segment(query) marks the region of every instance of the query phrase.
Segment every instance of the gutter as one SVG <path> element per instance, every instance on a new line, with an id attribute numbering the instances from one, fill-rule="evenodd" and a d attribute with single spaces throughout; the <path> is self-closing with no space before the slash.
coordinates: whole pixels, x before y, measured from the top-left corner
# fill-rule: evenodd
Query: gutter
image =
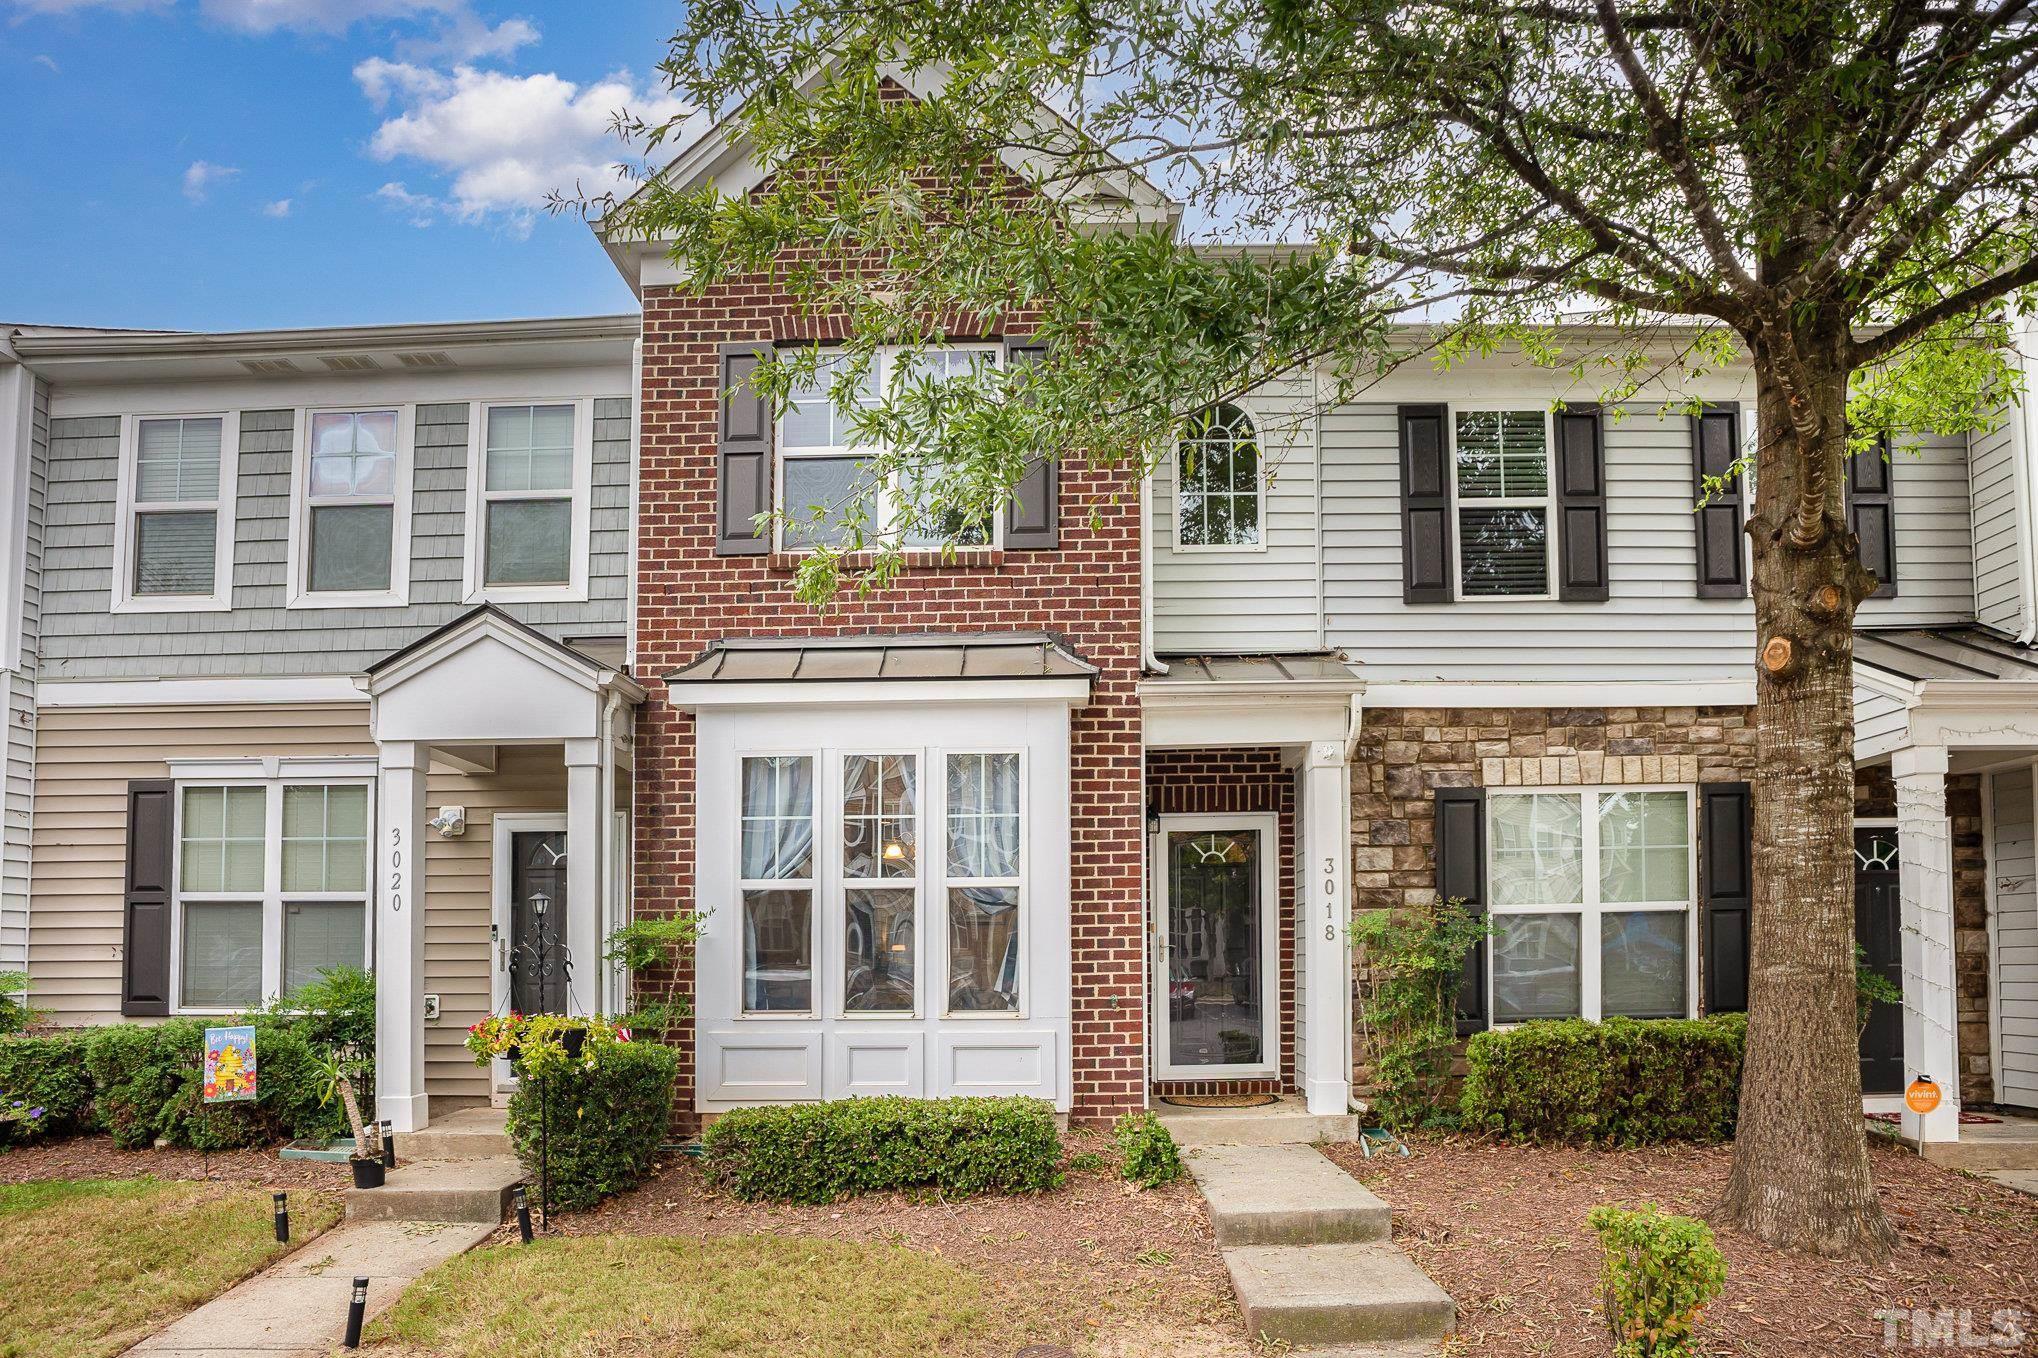
<path id="1" fill-rule="evenodd" d="M 2020 402 L 2013 452 L 2013 470 L 2019 538 L 2018 566 L 2021 624 L 2015 639 L 2026 646 L 2038 640 L 2038 540 L 2034 540 L 2034 529 L 2038 529 L 2038 476 L 2033 476 L 2032 458 L 2038 455 L 2038 412 L 2029 398 L 2034 366 L 2034 327 L 2027 320 L 2017 343 L 2018 362 L 2025 378 L 2026 398 Z"/>
<path id="2" fill-rule="evenodd" d="M 641 333 L 640 315 L 616 315 L 522 320 L 341 327 L 207 333 L 155 332 L 70 333 L 37 335 L 16 330 L 12 335 L 12 349 L 21 356 L 58 360 L 73 358 L 223 357 L 370 350 L 452 344 L 540 343 L 561 341 L 628 340 Z"/>

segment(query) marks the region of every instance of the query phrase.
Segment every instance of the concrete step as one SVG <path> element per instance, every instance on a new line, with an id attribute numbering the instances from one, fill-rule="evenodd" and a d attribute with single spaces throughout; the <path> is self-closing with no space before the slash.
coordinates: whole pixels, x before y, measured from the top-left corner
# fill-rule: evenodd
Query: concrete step
<path id="1" fill-rule="evenodd" d="M 506 1133 L 506 1112 L 500 1109 L 475 1108 L 460 1110 L 435 1119 L 424 1130 L 395 1136 L 399 1164 L 415 1161 L 505 1158 L 514 1156 L 514 1150 Z"/>
<path id="2" fill-rule="evenodd" d="M 1212 1146 L 1192 1150 L 1184 1162 L 1206 1199 L 1217 1243 L 1222 1247 L 1238 1245 L 1307 1245 L 1387 1240 L 1390 1234 L 1391 1211 L 1388 1205 L 1312 1147 L 1297 1145 L 1258 1146 Z"/>
<path id="3" fill-rule="evenodd" d="M 1248 1109 L 1191 1109 L 1156 1103 L 1153 1109 L 1181 1147 L 1236 1145 L 1246 1146 L 1311 1145 L 1320 1142 L 1352 1142 L 1358 1138 L 1359 1120 L 1355 1115 L 1313 1115 L 1297 1100 L 1284 1099 L 1280 1104 Z"/>
<path id="4" fill-rule="evenodd" d="M 2038 1171 L 2038 1129 L 2026 1122 L 1961 1126 L 1958 1141 L 1922 1143 L 1921 1152 L 1926 1160 L 1946 1168 L 1978 1173 L 1994 1171 Z"/>
<path id="5" fill-rule="evenodd" d="M 1391 1243 L 1379 1241 L 1301 1246 L 1240 1246 L 1222 1252 L 1251 1340 L 1278 1341 L 1302 1350 L 1311 1346 L 1358 1345 L 1442 1338 L 1454 1325 L 1455 1309 L 1450 1297 Z"/>
<path id="6" fill-rule="evenodd" d="M 490 1223 L 500 1222 L 511 1201 L 511 1189 L 526 1178 L 521 1164 L 511 1157 L 466 1160 L 422 1161 L 406 1164 L 388 1174 L 385 1185 L 369 1190 L 349 1189 L 346 1195 L 346 1216 L 349 1221 L 391 1220 Z"/>

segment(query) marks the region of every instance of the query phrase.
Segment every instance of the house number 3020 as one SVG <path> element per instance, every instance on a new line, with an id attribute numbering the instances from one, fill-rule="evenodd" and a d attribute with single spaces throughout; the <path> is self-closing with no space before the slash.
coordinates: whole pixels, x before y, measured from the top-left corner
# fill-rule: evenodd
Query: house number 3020
<path id="1" fill-rule="evenodd" d="M 391 827 L 391 836 L 389 888 L 390 896 L 390 909 L 394 912 L 400 912 L 403 907 L 404 878 L 402 868 L 403 864 L 402 831 L 400 827 Z"/>
<path id="2" fill-rule="evenodd" d="M 1326 922 L 1324 926 L 1324 941 L 1336 941 L 1337 899 L 1336 858 L 1328 856 L 1323 859 L 1322 884 L 1325 900 Z"/>

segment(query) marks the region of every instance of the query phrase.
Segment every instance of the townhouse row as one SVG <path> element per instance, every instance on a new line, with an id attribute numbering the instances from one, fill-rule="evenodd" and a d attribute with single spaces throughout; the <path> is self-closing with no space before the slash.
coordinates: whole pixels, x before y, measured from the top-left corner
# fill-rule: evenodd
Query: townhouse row
<path id="1" fill-rule="evenodd" d="M 379 1111 L 403 1129 L 504 1096 L 511 1074 L 471 1063 L 464 1030 L 492 1011 L 619 1011 L 631 996 L 603 941 L 630 917 L 702 910 L 681 1096 L 689 1111 L 868 1094 L 1032 1093 L 1087 1119 L 1186 1094 L 1291 1093 L 1322 1115 L 1350 1104 L 1358 1021 L 1346 923 L 1354 909 L 1458 897 L 1493 918 L 1460 1002 L 1467 1028 L 1547 1017 L 1684 1016 L 1746 1005 L 1754 630 L 1741 502 L 1696 493 L 1754 439 L 1750 375 L 1735 368 L 1601 409 L 1593 391 L 1506 353 L 1440 371 L 1417 361 L 1340 400 L 1331 374 L 1300 372 L 1214 412 L 1144 481 L 1074 460 L 1036 465 L 999 519 L 916 555 L 893 586 L 816 611 L 791 595 L 799 555 L 829 524 L 760 531 L 759 510 L 830 504 L 857 480 L 861 455 L 820 389 L 775 412 L 750 383 L 756 365 L 827 336 L 764 279 L 684 290 L 658 242 L 606 242 L 642 304 L 633 316 L 222 334 L 20 328 L 0 333 L 0 653 L 9 674 L 0 968 L 27 968 L 34 1004 L 65 1025 L 241 1011 L 345 962 L 377 971 Z M 2038 548 L 2031 430 L 2015 410 L 1990 431 L 1857 460 L 1848 507 L 1882 588 L 1860 612 L 1858 909 L 1867 958 L 1904 987 L 1863 1037 L 1863 1084 L 1879 1107 L 1921 1072 L 1958 1094 L 1909 1130 L 1952 1141 L 1962 1105 L 2038 1106 L 2038 933 L 2032 771 L 2038 756 Z M 682 188 L 743 159 L 728 142 L 684 149 Z M 1003 363 L 1026 335 L 955 346 L 953 368 Z"/>

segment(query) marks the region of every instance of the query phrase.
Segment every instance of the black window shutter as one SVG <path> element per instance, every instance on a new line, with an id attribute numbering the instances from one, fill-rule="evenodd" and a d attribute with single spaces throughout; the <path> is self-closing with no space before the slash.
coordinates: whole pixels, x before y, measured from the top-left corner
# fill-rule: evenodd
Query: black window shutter
<path id="1" fill-rule="evenodd" d="M 1556 415 L 1558 453 L 1556 480 L 1560 567 L 1558 596 L 1563 601 L 1606 601 L 1609 597 L 1607 546 L 1607 512 L 1601 411 L 1596 407 L 1568 407 Z"/>
<path id="2" fill-rule="evenodd" d="M 721 398 L 718 426 L 716 556 L 768 554 L 772 538 L 769 523 L 760 529 L 756 517 L 772 508 L 774 428 L 772 403 L 751 381 L 761 364 L 772 361 L 771 349 L 755 342 L 724 344 L 719 349 Z"/>
<path id="3" fill-rule="evenodd" d="M 1706 500 L 1695 513 L 1697 545 L 1697 598 L 1741 598 L 1747 593 L 1740 493 L 1737 482 L 1722 493 L 1706 497 L 1705 477 L 1724 477 L 1739 455 L 1738 408 L 1711 404 L 1691 418 L 1694 456 L 1694 485 L 1697 496 Z"/>
<path id="4" fill-rule="evenodd" d="M 1004 547 L 1013 550 L 1038 550 L 1058 548 L 1058 461 L 1043 454 L 1030 458 L 1005 507 Z M 1008 369 L 1041 360 L 1046 354 L 1046 346 L 1028 337 L 1015 337 L 1005 340 L 1005 362 Z"/>
<path id="5" fill-rule="evenodd" d="M 170 1013 L 170 897 L 174 784 L 169 780 L 134 780 L 127 785 L 126 864 L 124 878 L 124 906 L 122 1015 L 135 1017 L 166 1016 Z"/>
<path id="6" fill-rule="evenodd" d="M 1435 604 L 1452 602 L 1451 558 L 1452 550 L 1449 445 L 1446 428 L 1447 412 L 1443 405 L 1407 405 L 1399 407 L 1400 482 L 1402 518 L 1404 601 L 1410 604 Z"/>
<path id="7" fill-rule="evenodd" d="M 1434 848 L 1439 899 L 1456 902 L 1483 918 L 1487 912 L 1484 789 L 1467 787 L 1439 787 L 1435 792 Z M 1482 940 L 1466 958 L 1457 1004 L 1459 1035 L 1486 1029 L 1490 1024 L 1486 1000 L 1487 944 Z"/>
<path id="8" fill-rule="evenodd" d="M 1876 575 L 1879 583 L 1870 598 L 1889 598 L 1898 595 L 1898 582 L 1895 555 L 1890 447 L 1886 434 L 1870 449 L 1849 456 L 1846 481 L 1848 522 L 1857 539 L 1860 564 Z"/>
<path id="9" fill-rule="evenodd" d="M 1752 896 L 1752 813 L 1750 784 L 1743 783 L 1701 785 L 1699 825 L 1701 917 L 1701 969 L 1704 980 L 1704 1013 L 1743 1011 L 1747 1008 Z"/>

